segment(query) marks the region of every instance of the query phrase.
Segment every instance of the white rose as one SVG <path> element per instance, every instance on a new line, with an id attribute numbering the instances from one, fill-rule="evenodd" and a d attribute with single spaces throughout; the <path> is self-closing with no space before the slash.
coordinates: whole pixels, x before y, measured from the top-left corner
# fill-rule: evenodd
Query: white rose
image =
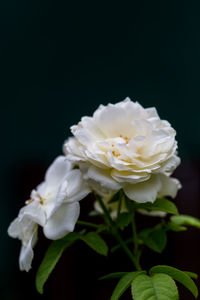
<path id="1" fill-rule="evenodd" d="M 129 198 L 138 202 L 154 202 L 158 194 L 163 194 L 175 197 L 175 196 L 180 185 L 178 181 L 169 177 L 180 162 L 180 158 L 176 155 L 177 143 L 175 139 L 176 132 L 167 121 L 161 120 L 158 115 L 155 108 L 149 108 L 145 109 L 138 103 L 126 98 L 125 100 L 116 104 L 101 105 L 94 113 L 92 117 L 83 117 L 78 124 L 71 127 L 72 132 L 74 136 L 67 141 L 64 146 L 65 152 L 69 160 L 79 165 L 85 177 L 94 189 L 100 192 L 112 191 L 116 191 L 122 188 Z"/>
<path id="2" fill-rule="evenodd" d="M 20 269 L 23 270 L 29 271 L 33 257 L 33 248 L 37 240 L 38 225 L 42 226 L 44 234 L 47 238 L 54 240 L 61 238 L 68 233 L 73 231 L 80 212 L 80 206 L 78 201 L 84 198 L 90 191 L 87 184 L 83 179 L 80 170 L 76 169 L 72 169 L 72 164 L 63 156 L 58 156 L 48 169 L 45 176 L 45 181 L 39 185 L 36 189 L 31 192 L 30 200 L 26 201 L 26 205 L 21 209 L 18 216 L 10 225 L 8 229 L 8 234 L 12 237 L 21 239 L 22 245 L 19 260 Z"/>

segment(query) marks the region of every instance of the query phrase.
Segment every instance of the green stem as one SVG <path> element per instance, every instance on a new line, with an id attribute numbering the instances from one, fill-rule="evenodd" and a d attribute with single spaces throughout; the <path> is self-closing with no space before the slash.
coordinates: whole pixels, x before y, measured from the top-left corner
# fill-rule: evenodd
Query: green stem
<path id="1" fill-rule="evenodd" d="M 117 218 L 118 218 L 120 214 L 121 208 L 122 199 L 120 198 L 119 200 L 117 214 Z"/>
<path id="2" fill-rule="evenodd" d="M 141 268 L 139 264 L 135 257 L 131 252 L 130 250 L 126 245 L 120 235 L 117 227 L 110 216 L 110 214 L 103 202 L 101 198 L 97 194 L 96 196 L 97 200 L 99 203 L 103 211 L 104 211 L 105 217 L 107 221 L 110 225 L 112 229 L 113 233 L 113 234 L 120 245 L 124 251 L 130 259 L 136 268 L 137 270 L 141 270 Z"/>
<path id="3" fill-rule="evenodd" d="M 132 225 L 133 235 L 134 248 L 134 252 L 137 262 L 138 265 L 141 271 L 140 261 L 141 251 L 141 249 L 139 249 L 139 245 L 137 232 L 135 218 L 135 210 L 133 213 Z"/>
<path id="4" fill-rule="evenodd" d="M 137 232 L 135 218 L 135 212 L 133 212 L 132 225 L 133 236 L 134 246 L 134 252 L 138 265 L 140 266 L 139 260 L 140 256 L 139 249 L 139 245 L 138 241 Z M 141 267 L 140 268 L 141 270 Z"/>
<path id="5" fill-rule="evenodd" d="M 99 225 L 94 224 L 89 222 L 82 221 L 78 220 L 80 221 L 77 221 L 77 224 L 89 227 L 97 229 L 99 228 Z"/>
<path id="6" fill-rule="evenodd" d="M 117 245 L 111 248 L 111 252 L 113 253 L 117 250 L 121 248 L 121 247 L 118 243 Z M 131 242 L 132 244 L 133 239 L 131 238 L 126 241 L 125 242 L 126 245 L 130 244 Z"/>

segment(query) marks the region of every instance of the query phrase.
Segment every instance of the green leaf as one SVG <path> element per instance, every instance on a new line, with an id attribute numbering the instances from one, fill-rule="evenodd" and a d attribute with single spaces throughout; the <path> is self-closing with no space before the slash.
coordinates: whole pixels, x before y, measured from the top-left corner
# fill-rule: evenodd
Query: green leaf
<path id="1" fill-rule="evenodd" d="M 104 231 L 108 231 L 109 229 L 107 225 L 102 224 L 100 225 L 99 226 L 99 227 L 96 232 L 96 233 L 100 233 Z"/>
<path id="2" fill-rule="evenodd" d="M 132 272 L 128 273 L 121 278 L 118 283 L 114 290 L 110 300 L 118 300 L 121 296 L 128 288 L 131 284 L 132 280 L 134 279 L 141 274 L 145 274 L 147 272 L 143 271 L 134 271 L 136 272 Z"/>
<path id="3" fill-rule="evenodd" d="M 133 214 L 132 213 L 124 212 L 122 213 L 120 213 L 119 217 L 118 217 L 116 222 L 117 224 L 120 228 L 121 230 L 122 228 L 122 230 L 126 227 L 131 223 L 133 216 Z"/>
<path id="4" fill-rule="evenodd" d="M 98 279 L 101 280 L 108 279 L 119 278 L 127 274 L 127 272 L 117 272 L 115 273 L 111 273 L 101 277 Z"/>
<path id="5" fill-rule="evenodd" d="M 168 266 L 163 265 L 159 265 L 150 269 L 150 274 L 163 273 L 167 274 L 177 281 L 184 285 L 194 296 L 196 299 L 198 295 L 198 290 L 195 284 L 191 278 L 184 272 L 175 268 Z"/>
<path id="6" fill-rule="evenodd" d="M 126 207 L 128 210 L 128 211 L 133 213 L 137 208 L 137 206 L 140 205 L 132 200 L 130 200 L 124 193 L 124 198 L 126 206 Z"/>
<path id="7" fill-rule="evenodd" d="M 139 204 L 136 208 L 143 209 L 151 211 L 160 211 L 165 212 L 171 214 L 177 215 L 178 213 L 178 211 L 175 204 L 169 200 L 164 198 L 159 198 L 161 199 L 157 199 L 154 203 L 147 203 Z"/>
<path id="8" fill-rule="evenodd" d="M 165 274 L 155 274 L 151 277 L 150 277 L 146 275 L 140 275 L 135 278 L 132 282 L 131 288 L 132 292 L 133 299 L 136 300 L 150 300 L 148 299 L 155 300 L 178 300 L 179 298 L 178 294 L 178 290 L 174 281 L 171 277 Z"/>
<path id="9" fill-rule="evenodd" d="M 199 228 L 200 228 L 200 220 L 191 216 L 185 215 L 180 215 L 176 216 L 173 216 L 170 218 L 172 222 L 178 225 L 184 225 L 193 226 Z"/>
<path id="10" fill-rule="evenodd" d="M 119 201 L 121 199 L 123 192 L 123 190 L 119 190 L 118 192 L 114 194 L 114 195 L 108 202 L 109 204 L 112 203 Z"/>
<path id="11" fill-rule="evenodd" d="M 95 232 L 90 232 L 84 236 L 80 236 L 80 239 L 85 242 L 85 243 L 95 251 L 100 254 L 103 255 L 107 256 L 108 252 L 108 247 L 104 240 Z"/>
<path id="12" fill-rule="evenodd" d="M 43 293 L 43 287 L 49 276 L 53 270 L 56 264 L 60 258 L 64 250 L 70 246 L 78 239 L 78 235 L 75 233 L 69 233 L 68 235 L 61 239 L 56 241 L 53 241 L 47 250 L 42 262 L 37 272 L 36 277 L 36 287 L 37 291 L 41 294 Z"/>
<path id="13" fill-rule="evenodd" d="M 186 231 L 188 229 L 186 227 L 176 224 L 172 222 L 171 222 L 167 224 L 166 229 L 166 230 L 170 230 L 176 232 Z"/>
<path id="14" fill-rule="evenodd" d="M 93 211 L 90 211 L 88 215 L 92 217 L 92 216 L 96 216 L 103 215 L 101 213 L 95 210 L 91 210 Z"/>
<path id="15" fill-rule="evenodd" d="M 151 249 L 156 252 L 161 253 L 164 249 L 166 247 L 167 241 L 167 237 L 166 232 L 163 228 L 157 227 L 153 228 L 149 228 L 144 230 L 139 233 L 139 238 L 142 239 L 143 243 Z"/>
<path id="16" fill-rule="evenodd" d="M 198 275 L 197 274 L 192 272 L 184 271 L 185 275 L 186 274 L 190 277 L 196 279 L 198 279 Z"/>

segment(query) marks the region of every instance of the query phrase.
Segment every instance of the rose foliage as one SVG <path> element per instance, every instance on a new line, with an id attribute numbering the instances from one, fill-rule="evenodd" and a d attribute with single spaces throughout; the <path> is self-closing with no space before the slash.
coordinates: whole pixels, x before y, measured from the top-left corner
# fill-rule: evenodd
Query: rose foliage
<path id="1" fill-rule="evenodd" d="M 166 248 L 168 231 L 178 232 L 186 230 L 188 226 L 200 227 L 200 221 L 190 216 L 180 215 L 172 199 L 176 197 L 178 191 L 181 187 L 179 180 L 171 176 L 180 163 L 177 151 L 176 133 L 167 120 L 161 120 L 155 108 L 144 108 L 138 103 L 127 98 L 123 101 L 115 104 L 101 105 L 94 113 L 92 117 L 83 117 L 79 123 L 71 127 L 72 136 L 64 142 L 64 154 L 56 158 L 46 172 L 44 181 L 31 191 L 29 198 L 20 210 L 18 215 L 10 225 L 7 232 L 11 237 L 18 238 L 21 242 L 19 261 L 20 270 L 30 271 L 34 255 L 33 251 L 38 239 L 38 228 L 42 227 L 44 236 L 48 239 L 53 240 L 45 255 L 36 275 L 36 287 L 39 293 L 43 293 L 43 286 L 65 250 L 75 242 L 79 241 L 84 243 L 99 254 L 105 256 L 121 249 L 129 258 L 132 266 L 129 272 L 122 270 L 104 276 L 100 279 L 118 278 L 118 282 L 111 296 L 111 300 L 119 299 L 129 287 L 133 300 L 159 299 L 179 299 L 176 281 L 184 285 L 197 299 L 198 291 L 193 280 L 197 278 L 196 274 L 189 272 L 185 272 L 169 266 L 153 266 L 148 272 L 142 264 L 142 252 L 145 246 L 159 254 Z M 158 217 L 158 224 L 154 227 L 137 230 L 135 219 L 136 214 L 141 214 Z M 88 212 L 87 221 L 79 219 L 81 204 L 89 193 L 93 194 L 93 210 Z M 103 239 L 109 235 L 113 236 L 117 244 L 113 248 Z M 128 240 L 124 240 L 123 232 L 128 227 L 132 228 L 132 234 Z M 94 215 L 98 215 L 99 223 L 93 223 Z"/>

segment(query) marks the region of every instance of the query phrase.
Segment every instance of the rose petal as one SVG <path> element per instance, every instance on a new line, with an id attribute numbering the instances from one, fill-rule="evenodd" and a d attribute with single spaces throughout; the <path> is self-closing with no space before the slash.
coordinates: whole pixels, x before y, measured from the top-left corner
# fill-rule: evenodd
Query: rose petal
<path id="1" fill-rule="evenodd" d="M 50 186 L 56 186 L 60 184 L 65 177 L 67 172 L 72 169 L 72 163 L 67 160 L 65 156 L 58 156 L 51 165 L 48 169 L 45 176 L 45 180 L 49 187 Z"/>
<path id="2" fill-rule="evenodd" d="M 54 240 L 62 238 L 64 236 L 70 232 L 72 232 L 78 219 L 80 212 L 80 207 L 79 202 L 74 202 L 76 203 L 68 203 L 61 205 L 57 211 L 53 214 L 47 222 L 43 229 L 45 236 L 50 239 Z"/>
<path id="3" fill-rule="evenodd" d="M 90 166 L 92 167 L 89 167 L 88 171 L 85 175 L 86 180 L 87 179 L 91 179 L 95 181 L 100 183 L 101 186 L 106 188 L 108 189 L 115 190 L 119 190 L 121 187 L 121 185 L 111 178 L 113 177 L 110 176 L 110 172 L 106 170 L 95 168 L 97 167 Z"/>
<path id="4" fill-rule="evenodd" d="M 28 204 L 21 209 L 19 213 L 19 219 L 22 220 L 25 216 L 32 220 L 33 221 L 41 226 L 42 226 L 45 224 L 46 220 L 46 215 L 44 209 L 41 204 L 37 201 L 34 201 L 29 204 Z"/>
<path id="5" fill-rule="evenodd" d="M 179 189 L 181 188 L 181 185 L 178 179 L 173 178 L 169 177 L 164 174 L 159 174 L 160 179 L 162 184 L 162 187 L 160 191 L 159 190 L 159 195 L 160 197 L 167 196 L 172 196 L 170 197 L 175 198 Z"/>
<path id="6" fill-rule="evenodd" d="M 152 202 L 152 203 L 156 200 L 158 192 L 159 192 L 162 186 L 161 187 L 161 182 L 158 175 L 152 175 L 148 181 L 147 179 L 147 181 L 135 184 L 126 184 L 124 187 L 124 191 L 128 198 L 137 202 L 143 203 L 148 202 Z"/>
<path id="7" fill-rule="evenodd" d="M 38 237 L 38 233 L 37 226 L 31 236 L 31 237 L 27 246 L 22 245 L 20 252 L 19 261 L 19 266 L 21 271 L 25 270 L 27 272 L 31 269 L 31 265 L 33 258 L 34 254 L 33 252 L 33 248 L 35 245 L 37 241 Z"/>

